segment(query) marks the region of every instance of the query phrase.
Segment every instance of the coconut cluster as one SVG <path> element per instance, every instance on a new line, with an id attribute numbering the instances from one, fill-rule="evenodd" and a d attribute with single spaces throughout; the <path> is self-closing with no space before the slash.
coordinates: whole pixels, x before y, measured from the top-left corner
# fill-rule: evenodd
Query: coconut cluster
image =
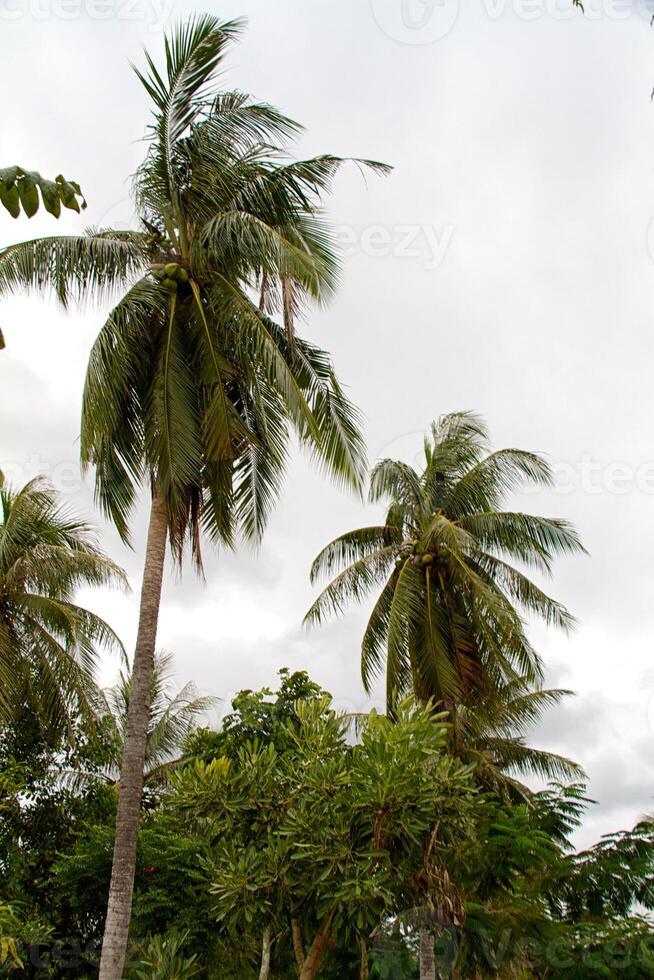
<path id="1" fill-rule="evenodd" d="M 420 550 L 418 539 L 414 539 L 410 542 L 406 542 L 401 549 L 396 560 L 396 566 L 401 566 L 406 560 L 411 559 L 414 564 L 426 566 L 433 564 L 436 560 L 437 555 L 433 552 Z"/>
<path id="2" fill-rule="evenodd" d="M 189 279 L 187 270 L 176 262 L 171 262 L 164 265 L 152 265 L 152 273 L 156 279 L 160 281 L 162 286 L 168 291 L 172 293 L 177 292 L 179 286 L 188 283 Z"/>

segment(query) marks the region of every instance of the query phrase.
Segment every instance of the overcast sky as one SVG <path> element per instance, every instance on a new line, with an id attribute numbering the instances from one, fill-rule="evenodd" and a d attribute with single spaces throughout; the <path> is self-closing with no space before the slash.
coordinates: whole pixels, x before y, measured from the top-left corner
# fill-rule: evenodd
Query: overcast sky
<path id="1" fill-rule="evenodd" d="M 149 106 L 129 62 L 142 63 L 143 44 L 157 56 L 164 27 L 196 9 L 249 18 L 248 30 L 230 56 L 224 82 L 277 105 L 307 126 L 298 155 L 328 151 L 385 160 L 396 168 L 389 178 L 344 173 L 328 206 L 343 250 L 343 285 L 330 309 L 309 315 L 302 331 L 332 352 L 340 375 L 365 414 L 370 454 L 415 459 L 429 421 L 447 411 L 472 408 L 487 417 L 494 444 L 543 451 L 557 468 L 557 488 L 510 504 L 575 521 L 591 556 L 559 562 L 549 588 L 577 614 L 579 627 L 570 639 L 535 627 L 533 640 L 546 659 L 549 683 L 576 689 L 577 698 L 549 715 L 534 740 L 583 762 L 598 806 L 590 812 L 580 839 L 585 843 L 654 809 L 654 601 L 654 389 L 652 381 L 654 321 L 654 106 L 654 39 L 650 1 L 587 0 L 585 16 L 560 0 L 400 0 L 237 0 L 200 6 L 169 0 L 0 0 L 1 165 L 18 164 L 79 179 L 90 203 L 85 215 L 15 221 L 0 212 L 0 244 L 41 234 L 78 233 L 86 224 L 125 227 L 131 220 L 128 179 L 141 159 Z M 175 655 L 179 678 L 228 701 L 236 689 L 274 683 L 278 667 L 305 668 L 348 708 L 368 707 L 359 679 L 359 644 L 366 608 L 310 635 L 299 625 L 313 594 L 308 582 L 309 561 L 327 540 L 377 514 L 328 485 L 300 457 L 292 462 L 283 497 L 260 551 L 207 556 L 207 584 L 171 574 L 165 590 L 158 642 Z M 8 348 L 0 355 L 0 463 L 15 484 L 42 472 L 101 529 L 103 546 L 127 568 L 134 590 L 138 590 L 146 514 L 136 522 L 135 552 L 126 551 L 94 510 L 91 490 L 79 479 L 77 435 L 85 361 L 107 309 L 64 315 L 51 304 L 34 298 L 3 302 L 0 317 Z M 132 646 L 138 600 L 132 595 L 83 596 Z M 111 681 L 117 665 L 106 662 L 102 680 Z"/>

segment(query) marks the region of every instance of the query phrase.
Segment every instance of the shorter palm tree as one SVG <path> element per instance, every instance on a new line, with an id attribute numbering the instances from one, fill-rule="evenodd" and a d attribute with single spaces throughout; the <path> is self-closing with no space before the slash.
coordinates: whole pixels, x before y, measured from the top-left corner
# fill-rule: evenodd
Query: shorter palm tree
<path id="1" fill-rule="evenodd" d="M 126 585 L 125 573 L 98 549 L 88 526 L 61 507 L 52 488 L 38 477 L 16 492 L 0 483 L 0 723 L 7 724 L 22 710 L 35 711 L 47 731 L 71 731 L 73 719 L 94 716 L 97 691 L 93 678 L 93 672 L 100 650 L 105 649 L 123 652 L 122 643 L 102 618 L 74 602 L 76 588 L 92 586 Z"/>
<path id="2" fill-rule="evenodd" d="M 566 521 L 501 510 L 504 495 L 526 483 L 551 486 L 552 471 L 540 455 L 515 449 L 488 451 L 486 426 L 478 416 L 467 412 L 445 415 L 431 427 L 431 438 L 424 441 L 425 465 L 421 472 L 400 461 L 384 459 L 372 471 L 369 500 L 373 503 L 391 498 L 383 525 L 356 529 L 332 541 L 314 560 L 310 579 L 337 573 L 304 617 L 307 624 L 321 623 L 329 613 L 340 613 L 349 600 L 361 600 L 376 588 L 381 589 L 363 636 L 361 655 L 362 678 L 366 692 L 385 665 L 388 707 L 391 713 L 398 697 L 412 690 L 421 701 L 431 699 L 447 708 L 470 699 L 489 700 L 508 683 L 541 684 L 543 676 L 541 660 L 526 636 L 524 614 L 539 617 L 547 623 L 568 630 L 574 621 L 567 610 L 538 587 L 514 562 L 549 574 L 554 556 L 584 551 L 576 532 Z"/>
<path id="3" fill-rule="evenodd" d="M 155 660 L 151 689 L 151 705 L 145 755 L 144 782 L 150 785 L 161 783 L 180 761 L 187 739 L 198 726 L 203 716 L 215 704 L 216 698 L 200 696 L 194 683 L 189 683 L 173 694 L 173 656 L 169 653 L 157 653 Z M 120 769 L 131 686 L 131 672 L 126 661 L 116 684 L 101 694 L 100 725 L 111 747 L 106 763 L 101 771 L 92 775 L 110 783 L 118 783 L 120 776 Z"/>

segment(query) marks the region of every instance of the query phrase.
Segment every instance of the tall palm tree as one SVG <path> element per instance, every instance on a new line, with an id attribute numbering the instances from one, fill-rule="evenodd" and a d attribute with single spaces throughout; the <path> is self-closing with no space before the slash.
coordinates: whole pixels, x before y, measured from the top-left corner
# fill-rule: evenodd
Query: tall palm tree
<path id="1" fill-rule="evenodd" d="M 371 475 L 370 501 L 391 498 L 384 525 L 350 531 L 329 544 L 314 560 L 311 577 L 338 572 L 313 604 L 304 621 L 320 624 L 329 613 L 340 613 L 348 600 L 360 600 L 374 588 L 381 589 L 364 633 L 361 652 L 362 677 L 366 691 L 385 664 L 388 707 L 391 712 L 398 697 L 412 689 L 422 701 L 431 698 L 449 708 L 471 696 L 486 700 L 508 683 L 540 684 L 543 667 L 525 632 L 524 613 L 542 618 L 545 622 L 568 630 L 573 621 L 568 611 L 539 588 L 512 561 L 549 573 L 554 555 L 583 551 L 577 534 L 566 521 L 500 510 L 505 494 L 526 482 L 548 486 L 552 480 L 550 468 L 541 456 L 515 449 L 488 452 L 486 426 L 476 415 L 466 412 L 446 415 L 431 427 L 431 438 L 425 440 L 425 466 L 421 472 L 400 461 L 385 459 L 376 464 Z"/>
<path id="2" fill-rule="evenodd" d="M 294 323 L 305 301 L 326 302 L 337 283 L 338 267 L 329 233 L 321 218 L 320 200 L 343 161 L 331 154 L 300 162 L 289 159 L 286 144 L 300 129 L 291 119 L 239 92 L 217 92 L 211 87 L 228 43 L 239 33 L 240 24 L 202 15 L 165 40 L 165 66 L 161 71 L 147 55 L 148 72 L 138 74 L 154 104 L 149 150 L 135 181 L 135 199 L 142 227 L 134 232 L 94 231 L 82 238 L 60 237 L 25 243 L 0 252 L 0 294 L 22 288 L 53 288 L 64 305 L 83 295 L 105 296 L 126 289 L 101 330 L 91 354 L 84 395 L 81 450 L 83 463 L 95 466 L 97 498 L 126 540 L 135 496 L 145 482 L 152 498 L 130 700 L 121 773 L 115 851 L 100 974 L 102 980 L 121 977 L 129 927 L 155 643 L 167 538 L 179 561 L 187 541 L 199 568 L 201 534 L 231 546 L 237 533 L 258 538 L 280 488 L 292 432 L 334 478 L 360 489 L 366 465 L 358 414 L 343 393 L 326 353 L 297 336 Z M 271 318 L 278 311 L 282 325 Z"/>
<path id="3" fill-rule="evenodd" d="M 58 504 L 53 490 L 42 479 L 35 479 L 16 492 L 0 484 L 0 722 L 8 725 L 20 710 L 34 711 L 47 731 L 70 731 L 74 718 L 94 716 L 96 690 L 92 671 L 102 648 L 122 651 L 122 646 L 113 631 L 100 617 L 74 602 L 75 590 L 80 587 L 126 584 L 122 571 L 97 548 L 87 525 L 67 512 Z"/>

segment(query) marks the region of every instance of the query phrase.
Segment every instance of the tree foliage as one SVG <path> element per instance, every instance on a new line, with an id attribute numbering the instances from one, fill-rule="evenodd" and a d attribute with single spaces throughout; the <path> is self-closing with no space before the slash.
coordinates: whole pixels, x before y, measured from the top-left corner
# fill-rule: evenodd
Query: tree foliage
<path id="1" fill-rule="evenodd" d="M 54 728 L 70 725 L 78 714 L 94 715 L 96 690 L 92 671 L 102 648 L 122 652 L 122 645 L 110 627 L 100 617 L 74 602 L 75 591 L 80 587 L 125 586 L 124 573 L 97 548 L 90 527 L 60 505 L 52 489 L 42 480 L 36 479 L 16 491 L 0 484 L 0 722 L 8 723 L 26 709 L 36 713 L 45 725 Z"/>
<path id="2" fill-rule="evenodd" d="M 257 539 L 279 493 L 292 431 L 320 465 L 340 482 L 360 489 L 366 468 L 359 415 L 343 391 L 327 353 L 296 334 L 297 317 L 308 302 L 325 303 L 332 295 L 340 273 L 331 235 L 322 215 L 322 202 L 345 159 L 329 154 L 298 162 L 289 155 L 289 144 L 302 128 L 277 110 L 242 93 L 218 90 L 215 81 L 228 47 L 239 34 L 243 24 L 203 14 L 178 27 L 165 42 L 165 65 L 161 70 L 147 54 L 147 70 L 136 72 L 152 101 L 153 115 L 146 157 L 135 178 L 134 192 L 140 225 L 133 231 L 91 230 L 84 236 L 62 236 L 21 243 L 0 251 L 0 296 L 26 289 L 53 290 L 61 302 L 120 296 L 93 346 L 85 385 L 81 448 L 83 464 L 95 466 L 97 499 L 125 538 L 136 494 L 143 483 L 156 487 L 169 508 L 171 541 L 179 558 L 186 540 L 199 563 L 201 532 L 230 546 L 237 531 Z M 358 163 L 384 173 L 388 168 L 366 160 Z"/>
<path id="3" fill-rule="evenodd" d="M 543 682 L 542 662 L 526 635 L 524 615 L 536 616 L 551 625 L 568 630 L 574 621 L 568 611 L 525 575 L 519 564 L 549 574 L 555 556 L 583 552 L 577 533 L 566 521 L 500 510 L 505 495 L 525 484 L 549 486 L 553 473 L 541 456 L 514 448 L 489 452 L 486 427 L 478 416 L 465 412 L 446 415 L 434 424 L 424 444 L 425 467 L 420 472 L 400 461 L 386 459 L 376 463 L 370 479 L 370 502 L 389 501 L 384 524 L 348 532 L 328 544 L 312 563 L 311 578 L 336 575 L 311 606 L 304 621 L 319 625 L 328 615 L 341 613 L 348 602 L 361 600 L 374 590 L 380 590 L 364 634 L 361 650 L 361 673 L 367 691 L 376 676 L 385 671 L 388 706 L 391 711 L 398 698 L 412 690 L 421 699 L 452 704 L 472 694 L 485 698 L 516 680 L 531 685 Z"/>
<path id="4" fill-rule="evenodd" d="M 15 165 L 0 169 L 0 203 L 13 218 L 18 218 L 22 212 L 30 219 L 38 210 L 41 201 L 45 210 L 56 218 L 60 216 L 62 206 L 78 212 L 88 207 L 78 183 L 69 181 L 60 174 L 53 180 L 42 177 L 40 173 L 26 170 L 19 166 Z"/>

